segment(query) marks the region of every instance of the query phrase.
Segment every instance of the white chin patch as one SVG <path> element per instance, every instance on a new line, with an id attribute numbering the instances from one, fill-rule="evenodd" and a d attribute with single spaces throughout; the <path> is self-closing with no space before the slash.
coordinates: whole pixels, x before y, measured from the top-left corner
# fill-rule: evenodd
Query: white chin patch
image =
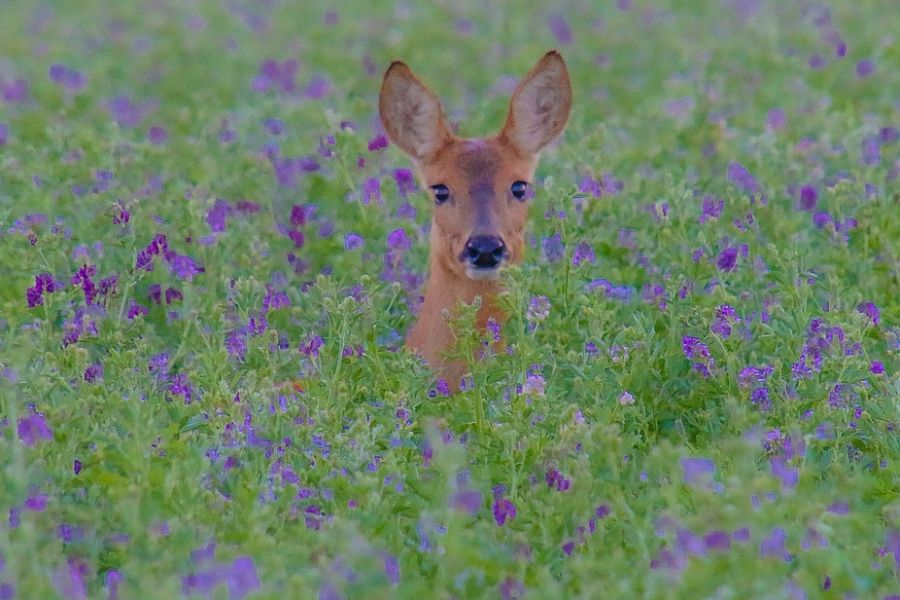
<path id="1" fill-rule="evenodd" d="M 471 266 L 466 268 L 466 273 L 469 278 L 475 280 L 494 280 L 499 279 L 500 274 L 500 270 L 499 266 L 494 268 L 487 269 L 483 268 L 476 268 Z"/>

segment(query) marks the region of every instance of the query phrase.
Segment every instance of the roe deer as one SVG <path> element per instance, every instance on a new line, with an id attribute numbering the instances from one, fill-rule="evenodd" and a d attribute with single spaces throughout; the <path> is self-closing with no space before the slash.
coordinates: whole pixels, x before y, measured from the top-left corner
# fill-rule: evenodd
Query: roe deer
<path id="1" fill-rule="evenodd" d="M 497 136 L 469 140 L 454 136 L 447 127 L 438 97 L 427 88 L 402 61 L 393 62 L 385 73 L 379 99 L 380 116 L 389 139 L 411 157 L 421 182 L 431 190 L 435 202 L 430 233 L 429 273 L 420 314 L 405 343 L 423 357 L 456 392 L 467 367 L 462 361 L 446 361 L 443 354 L 454 344 L 453 335 L 442 311 L 454 308 L 460 300 L 470 304 L 478 295 L 483 300 L 475 321 L 482 330 L 491 318 L 501 323 L 506 319 L 494 302 L 501 289 L 499 274 L 501 265 L 521 262 L 524 250 L 524 230 L 531 182 L 542 150 L 563 131 L 569 115 L 572 92 L 566 64 L 558 51 L 549 51 L 519 83 L 512 96 L 504 126 Z"/>

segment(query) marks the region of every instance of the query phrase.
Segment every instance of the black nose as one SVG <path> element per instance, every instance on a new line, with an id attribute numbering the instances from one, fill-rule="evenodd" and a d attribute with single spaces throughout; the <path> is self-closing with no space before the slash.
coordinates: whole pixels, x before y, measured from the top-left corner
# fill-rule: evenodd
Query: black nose
<path id="1" fill-rule="evenodd" d="M 505 257 L 507 252 L 504 242 L 497 236 L 485 235 L 481 235 L 470 238 L 467 242 L 465 248 L 465 258 L 474 266 L 478 268 L 495 268 Z"/>

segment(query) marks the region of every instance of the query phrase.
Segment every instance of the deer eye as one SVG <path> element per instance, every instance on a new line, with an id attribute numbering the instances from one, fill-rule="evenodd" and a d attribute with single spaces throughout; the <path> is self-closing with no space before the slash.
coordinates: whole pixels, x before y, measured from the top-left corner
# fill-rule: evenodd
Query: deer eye
<path id="1" fill-rule="evenodd" d="M 450 192 L 446 185 L 438 184 L 430 187 L 434 195 L 436 204 L 442 204 L 449 200 L 450 196 Z"/>
<path id="2" fill-rule="evenodd" d="M 525 200 L 528 188 L 528 183 L 524 181 L 517 181 L 512 184 L 511 188 L 511 192 L 514 197 L 520 200 Z"/>

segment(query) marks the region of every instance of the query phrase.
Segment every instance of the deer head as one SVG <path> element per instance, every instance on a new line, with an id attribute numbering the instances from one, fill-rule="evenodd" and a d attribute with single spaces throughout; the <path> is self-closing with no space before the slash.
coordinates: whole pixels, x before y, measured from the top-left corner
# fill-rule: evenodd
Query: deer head
<path id="1" fill-rule="evenodd" d="M 507 118 L 499 134 L 488 138 L 465 139 L 454 136 L 447 126 L 440 101 L 403 62 L 392 62 L 384 77 L 379 102 L 381 119 L 390 140 L 411 157 L 420 179 L 430 189 L 434 200 L 430 246 L 430 270 L 422 312 L 408 339 L 408 344 L 422 353 L 428 362 L 440 368 L 443 364 L 440 355 L 451 339 L 441 318 L 442 309 L 452 307 L 457 300 L 472 301 L 475 295 L 486 296 L 489 301 L 498 289 L 498 278 L 503 264 L 521 262 L 524 251 L 524 231 L 531 184 L 541 151 L 563 131 L 570 111 L 572 91 L 566 66 L 559 52 L 551 51 L 546 54 L 519 83 L 511 99 Z M 499 318 L 488 302 L 481 310 L 479 322 L 491 316 Z"/>

